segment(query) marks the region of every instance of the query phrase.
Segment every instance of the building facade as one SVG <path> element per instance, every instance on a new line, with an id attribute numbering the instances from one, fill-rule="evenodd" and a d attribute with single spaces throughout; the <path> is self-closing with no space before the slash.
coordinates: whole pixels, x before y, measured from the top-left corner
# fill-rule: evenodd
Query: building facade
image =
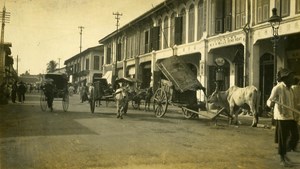
<path id="1" fill-rule="evenodd" d="M 148 87 L 151 83 L 155 89 L 163 75 L 157 67 L 156 62 L 174 55 L 181 57 L 190 67 L 197 76 L 199 80 L 207 89 L 207 93 L 210 94 L 215 90 L 215 80 L 222 80 L 221 89 L 226 89 L 233 85 L 240 86 L 255 85 L 262 93 L 262 104 L 264 104 L 272 89 L 275 75 L 273 71 L 284 67 L 288 67 L 296 72 L 296 76 L 300 77 L 300 45 L 297 45 L 300 38 L 300 0 L 195 0 L 166 0 L 116 31 L 99 40 L 99 43 L 104 44 L 104 62 L 103 69 L 104 73 L 109 72 L 119 77 L 131 77 L 136 78 L 142 81 L 142 87 Z M 272 14 L 272 10 L 276 6 L 277 12 L 282 18 L 279 29 L 279 38 L 277 41 L 276 52 L 275 56 L 272 40 L 273 36 L 272 29 L 268 21 Z M 276 57 L 276 63 L 273 61 Z"/>
<path id="2" fill-rule="evenodd" d="M 69 79 L 71 83 L 77 86 L 83 84 L 87 85 L 87 83 L 91 83 L 94 76 L 100 76 L 100 78 L 103 74 L 102 67 L 104 58 L 103 55 L 103 45 L 99 45 L 99 46 L 92 47 L 87 49 L 80 53 L 68 59 L 64 62 L 64 65 L 66 65 L 66 73 L 69 75 L 70 79 Z"/>

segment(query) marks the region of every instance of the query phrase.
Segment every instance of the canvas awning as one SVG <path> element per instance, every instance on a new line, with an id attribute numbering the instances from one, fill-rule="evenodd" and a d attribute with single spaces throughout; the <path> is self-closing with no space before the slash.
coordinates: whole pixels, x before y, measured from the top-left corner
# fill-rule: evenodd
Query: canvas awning
<path id="1" fill-rule="evenodd" d="M 107 80 L 108 84 L 112 84 L 112 71 L 107 71 L 102 78 L 108 79 Z"/>

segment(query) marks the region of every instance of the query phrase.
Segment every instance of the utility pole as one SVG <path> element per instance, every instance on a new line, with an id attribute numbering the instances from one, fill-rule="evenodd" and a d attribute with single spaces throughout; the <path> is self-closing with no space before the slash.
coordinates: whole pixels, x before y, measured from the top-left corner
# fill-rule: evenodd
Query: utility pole
<path id="1" fill-rule="evenodd" d="M 5 11 L 7 10 L 6 9 L 4 5 L 3 10 L 4 11 L 0 12 L 0 13 L 2 25 L 1 29 L 1 33 L 0 48 L 0 81 L 4 81 L 3 79 L 5 76 L 5 56 L 4 52 L 5 54 L 4 47 L 4 31 L 5 23 L 9 23 L 10 15 L 10 13 Z"/>
<path id="2" fill-rule="evenodd" d="M 117 76 L 117 56 L 118 52 L 116 52 L 115 55 L 115 60 L 114 71 L 114 75 L 112 81 L 112 82 L 115 87 L 115 83 Z M 117 12 L 113 12 L 113 16 L 114 15 L 116 20 L 117 20 L 116 26 L 117 30 L 117 34 L 119 30 L 118 27 L 119 29 L 119 24 L 120 16 L 122 16 L 122 13 Z"/>
<path id="3" fill-rule="evenodd" d="M 78 28 L 80 29 L 80 54 L 82 50 L 82 32 L 84 28 L 83 26 L 79 26 Z"/>

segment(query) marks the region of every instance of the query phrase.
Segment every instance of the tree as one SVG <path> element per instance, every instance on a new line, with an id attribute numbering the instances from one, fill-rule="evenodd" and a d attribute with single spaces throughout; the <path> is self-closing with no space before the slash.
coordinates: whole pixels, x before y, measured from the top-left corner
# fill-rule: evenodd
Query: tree
<path id="1" fill-rule="evenodd" d="M 58 64 L 58 63 L 53 60 L 52 60 L 48 63 L 47 64 L 47 73 L 50 73 L 55 71 Z"/>

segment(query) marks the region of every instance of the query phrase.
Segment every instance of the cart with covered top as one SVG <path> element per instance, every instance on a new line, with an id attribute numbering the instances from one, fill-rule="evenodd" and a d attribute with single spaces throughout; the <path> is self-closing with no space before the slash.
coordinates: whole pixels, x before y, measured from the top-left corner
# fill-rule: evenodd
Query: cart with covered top
<path id="1" fill-rule="evenodd" d="M 225 111 L 221 110 L 215 113 L 206 109 L 207 102 L 198 102 L 196 96 L 196 90 L 203 90 L 205 95 L 205 89 L 202 85 L 198 80 L 195 74 L 181 58 L 177 56 L 173 56 L 163 60 L 158 61 L 156 64 L 161 71 L 167 79 L 161 79 L 160 86 L 156 91 L 153 97 L 153 102 L 154 110 L 156 117 L 163 117 L 168 109 L 168 105 L 173 105 L 181 108 L 185 117 L 190 118 L 199 116 L 207 118 L 213 119 Z"/>
<path id="2" fill-rule="evenodd" d="M 43 86 L 45 85 L 46 81 L 51 81 L 53 86 L 53 95 L 54 101 L 61 101 L 62 103 L 63 110 L 66 112 L 68 110 L 69 104 L 68 84 L 68 79 L 66 74 L 56 73 L 48 73 L 43 76 L 41 89 L 42 89 L 40 97 L 40 106 L 43 112 L 47 110 L 47 99 L 48 99 L 45 94 L 45 89 Z"/>
<path id="3" fill-rule="evenodd" d="M 113 94 L 114 91 L 113 90 L 112 86 L 109 86 L 108 82 L 107 84 L 107 79 L 99 77 L 93 77 L 93 82 L 89 88 L 89 100 L 91 113 L 94 113 L 96 105 L 96 101 L 104 101 L 108 102 L 110 101 L 114 101 Z"/>

